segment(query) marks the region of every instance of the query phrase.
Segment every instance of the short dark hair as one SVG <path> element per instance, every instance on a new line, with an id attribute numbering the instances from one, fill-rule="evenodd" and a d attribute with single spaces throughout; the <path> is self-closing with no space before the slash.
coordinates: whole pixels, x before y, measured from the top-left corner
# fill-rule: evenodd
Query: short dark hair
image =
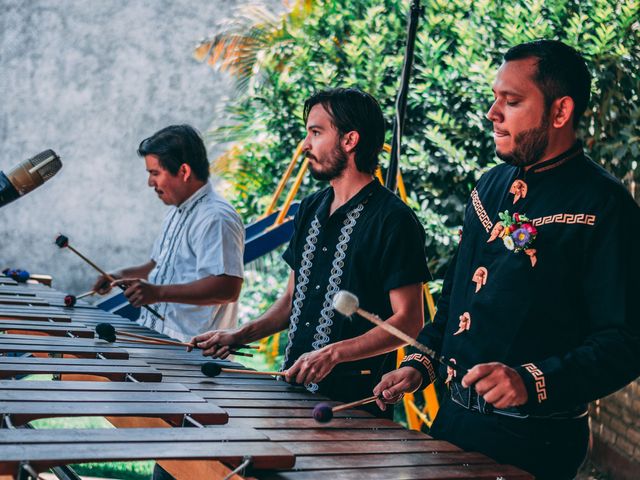
<path id="1" fill-rule="evenodd" d="M 385 121 L 379 104 L 373 96 L 356 88 L 335 88 L 321 91 L 316 93 L 306 100 L 304 106 L 303 117 L 306 124 L 311 109 L 317 104 L 321 104 L 330 116 L 339 134 L 343 135 L 351 131 L 356 131 L 360 134 L 360 138 L 355 148 L 355 162 L 357 168 L 360 172 L 374 174 L 379 162 L 378 155 L 384 146 L 385 126 Z"/>
<path id="2" fill-rule="evenodd" d="M 178 173 L 180 166 L 185 163 L 190 166 L 197 179 L 205 182 L 209 177 L 209 163 L 203 141 L 198 131 L 189 125 L 173 125 L 163 128 L 141 142 L 136 153 L 142 157 L 152 154 L 158 157 L 160 164 L 174 176 Z"/>
<path id="3" fill-rule="evenodd" d="M 537 73 L 534 80 L 544 94 L 547 109 L 549 108 L 555 99 L 565 96 L 571 97 L 575 103 L 573 126 L 577 126 L 589 103 L 591 83 L 591 75 L 583 57 L 578 51 L 560 41 L 543 39 L 517 45 L 508 50 L 504 56 L 505 61 L 519 60 L 533 57 L 538 59 L 537 66 Z"/>

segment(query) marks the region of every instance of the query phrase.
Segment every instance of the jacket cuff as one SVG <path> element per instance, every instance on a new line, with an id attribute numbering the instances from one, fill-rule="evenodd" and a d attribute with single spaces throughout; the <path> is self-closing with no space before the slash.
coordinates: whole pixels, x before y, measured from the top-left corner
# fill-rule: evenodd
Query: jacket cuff
<path id="1" fill-rule="evenodd" d="M 422 374 L 422 382 L 419 389 L 423 389 L 435 381 L 436 377 L 435 370 L 430 358 L 420 353 L 413 353 L 405 356 L 400 364 L 400 368 L 408 366 L 416 369 Z"/>
<path id="2" fill-rule="evenodd" d="M 527 408 L 535 408 L 543 406 L 548 398 L 546 381 L 544 373 L 533 363 L 528 363 L 514 368 L 522 378 L 528 393 L 528 399 L 526 405 Z"/>

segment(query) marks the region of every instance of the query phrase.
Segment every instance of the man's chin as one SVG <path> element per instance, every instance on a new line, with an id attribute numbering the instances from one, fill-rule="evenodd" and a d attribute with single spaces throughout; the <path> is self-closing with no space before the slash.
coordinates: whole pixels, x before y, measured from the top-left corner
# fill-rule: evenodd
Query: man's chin
<path id="1" fill-rule="evenodd" d="M 525 164 L 522 159 L 518 157 L 511 152 L 505 153 L 497 149 L 495 151 L 496 156 L 509 165 L 516 166 L 521 166 Z"/>

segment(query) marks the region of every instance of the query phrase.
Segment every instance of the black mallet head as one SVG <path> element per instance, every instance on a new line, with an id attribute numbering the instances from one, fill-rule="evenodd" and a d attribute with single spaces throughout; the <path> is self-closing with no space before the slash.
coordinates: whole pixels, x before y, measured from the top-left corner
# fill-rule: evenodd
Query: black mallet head
<path id="1" fill-rule="evenodd" d="M 111 324 L 107 323 L 100 323 L 94 328 L 99 338 L 104 340 L 110 343 L 116 342 L 116 330 Z"/>
<path id="2" fill-rule="evenodd" d="M 64 298 L 64 302 L 65 306 L 69 307 L 73 307 L 76 303 L 77 298 L 73 295 L 66 295 Z"/>
<path id="3" fill-rule="evenodd" d="M 64 248 L 68 246 L 69 242 L 69 240 L 67 236 L 60 234 L 56 237 L 55 241 L 56 245 L 60 248 Z"/>
<path id="4" fill-rule="evenodd" d="M 221 367 L 216 363 L 214 362 L 206 362 L 208 363 L 204 363 L 201 367 L 201 371 L 205 376 L 210 377 L 215 377 L 219 375 L 222 371 Z"/>
<path id="5" fill-rule="evenodd" d="M 312 413 L 313 417 L 317 422 L 322 423 L 327 423 L 332 420 L 333 416 L 333 411 L 331 406 L 325 403 L 318 403 L 314 408 Z"/>

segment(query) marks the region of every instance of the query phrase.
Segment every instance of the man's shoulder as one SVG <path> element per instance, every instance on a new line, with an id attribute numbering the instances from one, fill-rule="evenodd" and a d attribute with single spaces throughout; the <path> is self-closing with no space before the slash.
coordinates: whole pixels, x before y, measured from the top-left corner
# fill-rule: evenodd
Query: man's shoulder
<path id="1" fill-rule="evenodd" d="M 624 186 L 621 181 L 608 171 L 600 164 L 596 162 L 588 156 L 585 155 L 585 161 L 582 166 L 585 180 L 589 182 L 591 186 L 601 191 L 607 195 L 625 195 L 629 192 Z"/>

